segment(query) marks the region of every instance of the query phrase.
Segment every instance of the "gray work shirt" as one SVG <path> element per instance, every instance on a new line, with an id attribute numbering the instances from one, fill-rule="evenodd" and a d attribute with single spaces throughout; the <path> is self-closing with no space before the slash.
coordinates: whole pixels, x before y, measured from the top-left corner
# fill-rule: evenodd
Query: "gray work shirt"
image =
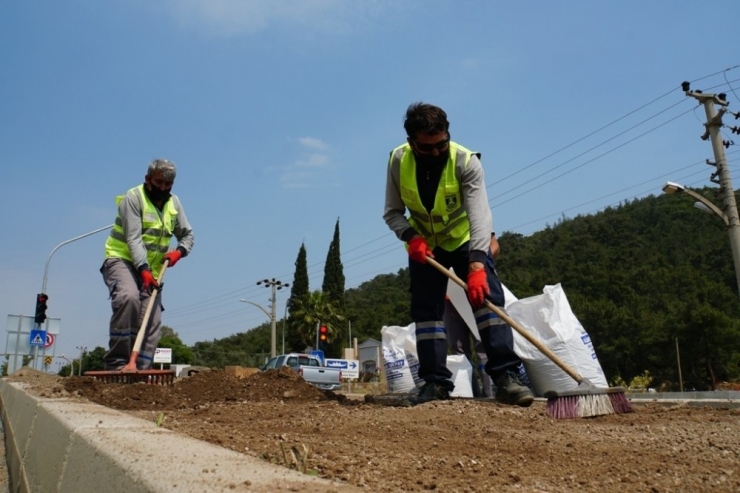
<path id="1" fill-rule="evenodd" d="M 483 168 L 479 158 L 474 153 L 466 165 L 463 159 L 456 159 L 456 175 L 462 189 L 462 204 L 466 211 L 470 225 L 470 246 L 471 260 L 481 261 L 481 253 L 485 257 L 490 248 L 491 234 L 493 230 L 493 220 L 488 201 Z M 408 230 L 414 231 L 405 215 L 406 207 L 401 197 L 400 190 L 400 159 L 394 160 L 392 155 L 388 167 L 386 186 L 384 218 L 386 223 L 399 239 L 406 242 L 410 239 Z"/>
<path id="2" fill-rule="evenodd" d="M 138 270 L 143 264 L 148 264 L 147 251 L 142 240 L 142 220 L 143 200 L 137 188 L 135 188 L 127 192 L 119 204 L 118 209 L 126 242 L 129 248 L 133 264 Z M 176 195 L 171 195 L 170 200 L 177 211 L 176 221 L 173 233 L 178 242 L 177 247 L 181 247 L 185 252 L 184 256 L 190 253 L 194 243 L 194 237 L 192 229 L 188 221 L 181 203 Z"/>

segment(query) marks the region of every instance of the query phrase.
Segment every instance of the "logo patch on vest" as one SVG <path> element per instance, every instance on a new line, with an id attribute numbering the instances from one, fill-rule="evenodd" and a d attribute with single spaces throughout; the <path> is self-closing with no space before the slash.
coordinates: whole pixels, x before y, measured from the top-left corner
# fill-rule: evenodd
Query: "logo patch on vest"
<path id="1" fill-rule="evenodd" d="M 448 212 L 452 211 L 457 208 L 458 208 L 458 204 L 457 195 L 447 195 L 445 197 L 446 211 Z"/>

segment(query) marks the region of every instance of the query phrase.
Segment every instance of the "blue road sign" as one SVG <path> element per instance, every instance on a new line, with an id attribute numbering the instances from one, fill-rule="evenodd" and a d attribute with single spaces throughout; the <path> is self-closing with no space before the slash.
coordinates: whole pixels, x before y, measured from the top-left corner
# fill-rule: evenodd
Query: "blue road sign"
<path id="1" fill-rule="evenodd" d="M 311 350 L 310 355 L 316 357 L 322 364 L 323 366 L 324 362 L 324 352 L 321 350 Z"/>
<path id="2" fill-rule="evenodd" d="M 30 346 L 38 346 L 43 347 L 46 343 L 47 335 L 47 331 L 43 330 L 31 330 L 30 335 Z"/>
<path id="3" fill-rule="evenodd" d="M 327 358 L 325 361 L 325 366 L 329 368 L 341 369 L 344 370 L 348 368 L 348 361 L 343 359 L 331 359 Z"/>

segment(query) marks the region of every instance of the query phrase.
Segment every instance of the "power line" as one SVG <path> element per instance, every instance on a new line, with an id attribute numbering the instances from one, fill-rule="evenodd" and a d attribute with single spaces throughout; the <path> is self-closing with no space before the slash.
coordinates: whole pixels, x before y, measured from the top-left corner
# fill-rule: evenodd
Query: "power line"
<path id="1" fill-rule="evenodd" d="M 519 198 L 530 192 L 554 181 L 603 157 L 649 134 L 667 124 L 683 116 L 694 109 L 691 109 L 643 133 L 593 158 L 588 160 L 585 162 L 538 185 L 536 185 L 517 196 L 491 206 L 494 207 L 499 206 L 517 198 Z M 534 179 L 538 178 L 544 175 L 543 173 Z"/>
<path id="2" fill-rule="evenodd" d="M 672 89 L 622 116 L 602 127 L 553 152 L 523 168 L 487 186 L 487 188 L 502 182 L 527 169 L 561 152 L 606 129 L 662 99 L 676 90 Z M 219 308 L 233 303 L 233 299 L 239 294 L 250 294 L 253 290 L 243 287 L 180 309 L 170 310 L 168 315 L 175 313 L 179 316 L 195 313 L 201 313 L 206 307 Z M 384 245 L 376 249 L 348 259 L 343 262 L 344 267 L 351 268 L 369 261 L 396 252 L 397 242 L 394 237 L 392 244 Z M 564 173 L 525 192 L 526 193 L 547 184 L 592 162 L 630 143 L 677 118 L 676 117 L 652 129 Z M 539 175 L 534 180 L 543 176 L 627 132 L 680 104 L 677 103 L 652 116 L 581 154 Z M 342 255 L 345 256 L 349 253 L 364 249 L 376 242 L 393 235 L 391 232 L 345 251 Z M 719 74 L 723 74 L 726 84 L 733 90 L 730 84 L 740 79 L 731 81 L 727 80 L 726 73 L 739 67 L 739 65 L 704 76 L 693 81 L 700 81 Z M 309 266 L 313 273 L 308 276 L 312 279 L 316 278 L 325 262 L 318 262 Z M 218 318 L 212 317 L 201 322 L 190 322 L 188 325 L 204 322 Z M 503 193 L 498 198 L 522 186 L 518 186 Z M 289 273 L 279 277 L 288 277 L 294 273 Z M 613 195 L 621 192 L 614 192 L 608 195 Z M 501 206 L 504 202 L 495 205 Z"/>

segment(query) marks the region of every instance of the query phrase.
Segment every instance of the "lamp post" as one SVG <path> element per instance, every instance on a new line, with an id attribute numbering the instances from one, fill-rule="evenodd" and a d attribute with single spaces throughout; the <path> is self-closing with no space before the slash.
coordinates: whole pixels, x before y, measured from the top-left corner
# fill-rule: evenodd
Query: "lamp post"
<path id="1" fill-rule="evenodd" d="M 47 259 L 45 266 L 44 274 L 42 284 L 41 293 L 45 293 L 46 291 L 48 276 L 49 264 L 54 253 L 61 247 L 65 245 L 78 240 L 97 233 L 106 230 L 111 229 L 115 224 L 111 224 L 106 226 L 84 234 L 70 239 L 63 242 L 54 247 L 50 253 Z"/>
<path id="2" fill-rule="evenodd" d="M 736 275 L 736 281 L 740 294 L 740 228 L 736 228 L 732 227 L 733 222 L 738 224 L 738 217 L 733 218 L 726 214 L 710 201 L 704 197 L 680 184 L 668 181 L 662 189 L 665 194 L 674 194 L 678 193 L 685 194 L 690 196 L 698 201 L 694 205 L 699 209 L 713 213 L 723 221 L 728 230 L 732 253 L 733 262 Z M 728 210 L 731 212 L 734 211 L 737 216 L 737 208 Z"/>
<path id="3" fill-rule="evenodd" d="M 43 295 L 44 305 L 48 297 L 46 294 L 49 266 L 53 254 L 60 248 L 65 245 L 78 240 L 105 230 L 111 229 L 115 224 L 111 224 L 106 226 L 89 232 L 67 240 L 59 244 L 52 249 L 46 261 L 42 283 L 41 292 L 36 296 L 39 301 Z M 34 366 L 35 368 L 38 355 L 38 346 L 34 346 Z M 41 324 L 37 322 L 36 324 L 36 328 L 40 328 Z M 45 314 L 45 307 L 44 312 Z"/>
<path id="4" fill-rule="evenodd" d="M 709 202 L 701 199 L 699 201 L 725 221 L 729 234 L 733 260 L 736 276 L 736 281 L 740 291 L 740 220 L 730 173 L 724 150 L 725 146 L 729 146 L 731 142 L 723 142 L 720 130 L 723 125 L 722 118 L 726 112 L 729 104 L 724 93 L 714 94 L 696 90 L 691 90 L 689 82 L 682 82 L 681 88 L 687 96 L 695 99 L 704 107 L 707 120 L 705 124 L 705 131 L 701 139 L 710 141 L 715 159 L 715 163 L 706 162 L 716 166 L 716 172 L 712 174 L 710 180 L 719 184 L 719 191 L 722 198 L 723 207 L 721 212 Z M 690 192 L 684 187 L 680 187 L 682 192 L 686 193 Z M 689 194 L 696 198 L 698 194 Z M 665 186 L 678 184 L 670 183 Z"/>
<path id="5" fill-rule="evenodd" d="M 87 351 L 87 347 L 81 346 L 76 346 L 76 349 L 80 350 L 80 361 L 79 372 L 79 376 L 82 376 L 82 363 L 84 356 Z"/>
<path id="6" fill-rule="evenodd" d="M 62 359 L 66 361 L 70 364 L 70 375 L 73 376 L 74 376 L 74 363 L 63 354 L 60 357 L 60 359 Z"/>
<path id="7" fill-rule="evenodd" d="M 284 283 L 274 278 L 270 279 L 264 279 L 256 282 L 257 285 L 263 285 L 272 289 L 271 298 L 271 310 L 269 311 L 259 304 L 245 299 L 240 299 L 239 301 L 251 304 L 262 310 L 268 317 L 271 323 L 271 357 L 275 357 L 277 355 L 276 346 L 276 291 L 285 287 L 289 287 L 289 283 Z"/>
<path id="8" fill-rule="evenodd" d="M 285 308 L 283 321 L 282 326 L 282 347 L 281 354 L 285 354 L 285 331 L 287 316 L 287 312 L 292 303 L 292 298 L 288 298 Z"/>
<path id="9" fill-rule="evenodd" d="M 725 222 L 725 225 L 729 225 L 729 219 L 717 206 L 701 195 L 691 190 L 680 184 L 668 181 L 663 187 L 662 191 L 667 194 L 684 193 L 699 201 L 693 205 L 698 209 L 713 213 Z"/>

